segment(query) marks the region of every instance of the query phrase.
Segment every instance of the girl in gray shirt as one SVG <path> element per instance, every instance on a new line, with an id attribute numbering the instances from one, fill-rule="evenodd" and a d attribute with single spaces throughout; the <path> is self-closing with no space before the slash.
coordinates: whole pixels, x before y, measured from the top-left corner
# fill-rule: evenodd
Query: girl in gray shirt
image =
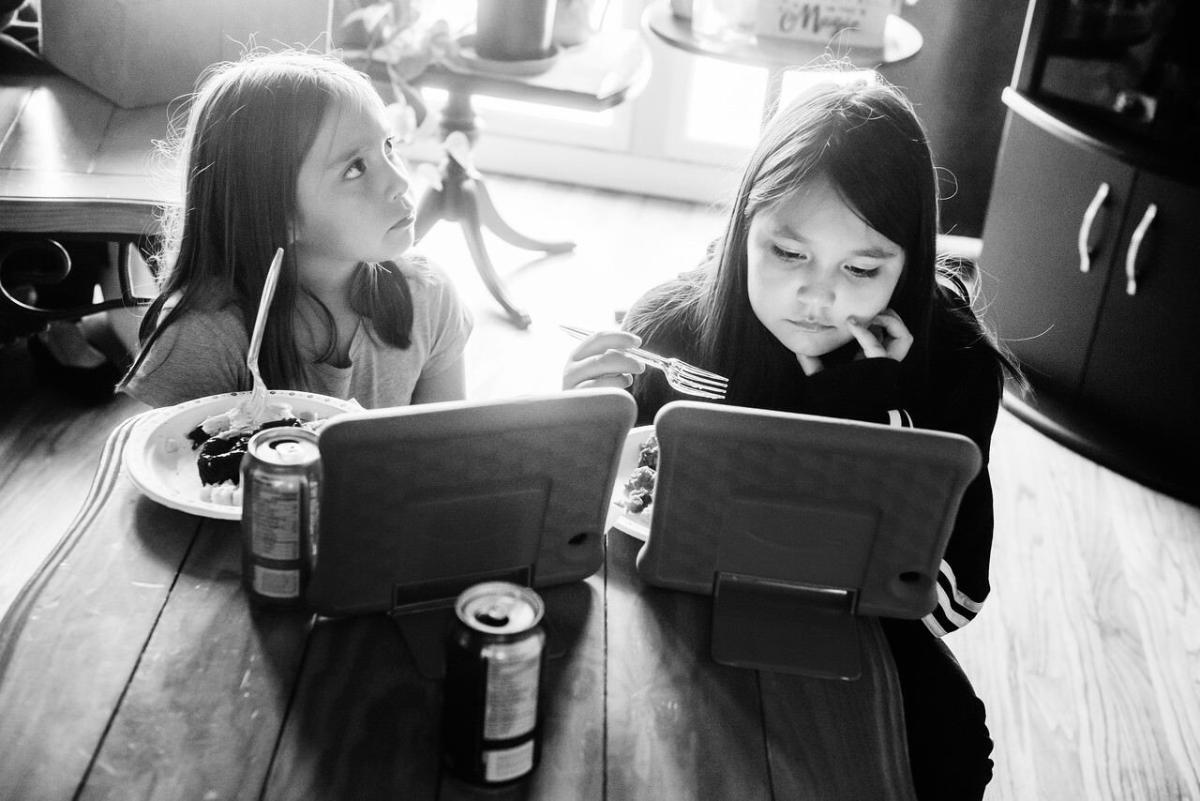
<path id="1" fill-rule="evenodd" d="M 425 260 L 405 255 L 412 244 L 415 208 L 408 174 L 400 160 L 384 105 L 367 78 L 330 56 L 288 51 L 255 54 L 209 71 L 194 98 L 180 147 L 185 174 L 184 203 L 166 219 L 160 293 L 142 322 L 140 350 L 120 389 L 153 406 L 170 405 L 198 397 L 252 388 L 245 360 L 259 300 L 274 250 L 285 248 L 283 266 L 266 325 L 259 363 L 264 380 L 271 389 L 296 389 L 356 401 L 369 408 L 463 398 L 465 381 L 463 350 L 473 322 L 446 275 Z"/>

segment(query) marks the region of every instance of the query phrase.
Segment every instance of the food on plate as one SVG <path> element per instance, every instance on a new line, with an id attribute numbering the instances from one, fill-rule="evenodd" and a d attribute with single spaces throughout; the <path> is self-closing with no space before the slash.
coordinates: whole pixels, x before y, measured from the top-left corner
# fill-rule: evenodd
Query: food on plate
<path id="1" fill-rule="evenodd" d="M 319 421 L 314 414 L 303 420 L 288 404 L 271 404 L 255 419 L 245 413 L 244 407 L 236 406 L 225 412 L 209 417 L 186 435 L 197 455 L 197 468 L 202 484 L 201 499 L 218 503 L 240 503 L 240 466 L 250 438 L 259 431 L 267 428 L 290 426 L 317 429 Z"/>
<path id="2" fill-rule="evenodd" d="M 637 465 L 624 483 L 624 507 L 629 514 L 639 514 L 647 510 L 652 503 L 654 486 L 658 462 L 659 448 L 657 438 L 652 434 L 640 447 Z"/>

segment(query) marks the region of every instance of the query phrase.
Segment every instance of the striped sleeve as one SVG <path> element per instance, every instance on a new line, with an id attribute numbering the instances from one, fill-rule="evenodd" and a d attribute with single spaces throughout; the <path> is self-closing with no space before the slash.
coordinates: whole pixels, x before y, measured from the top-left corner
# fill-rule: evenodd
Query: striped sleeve
<path id="1" fill-rule="evenodd" d="M 982 599 L 973 599 L 960 589 L 957 583 L 953 569 L 947 561 L 942 560 L 937 580 L 937 607 L 922 619 L 926 626 L 936 637 L 941 637 L 966 625 L 975 617 L 982 607 Z"/>
<path id="2" fill-rule="evenodd" d="M 950 632 L 961 628 L 971 621 L 982 607 L 982 599 L 974 600 L 959 588 L 951 565 L 942 559 L 937 580 L 937 607 L 923 619 L 926 626 L 935 636 L 942 637 Z M 888 426 L 913 429 L 914 425 L 911 417 L 905 409 L 893 409 L 888 411 Z"/>

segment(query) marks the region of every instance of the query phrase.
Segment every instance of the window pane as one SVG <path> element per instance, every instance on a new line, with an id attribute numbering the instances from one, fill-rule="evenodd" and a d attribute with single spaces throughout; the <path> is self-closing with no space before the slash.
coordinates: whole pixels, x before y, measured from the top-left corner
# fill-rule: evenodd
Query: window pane
<path id="1" fill-rule="evenodd" d="M 767 73 L 765 69 L 745 66 L 703 57 L 696 57 L 691 69 L 685 125 L 685 137 L 690 140 L 739 147 L 752 147 L 758 135 L 765 99 Z"/>
<path id="2" fill-rule="evenodd" d="M 501 112 L 506 114 L 534 116 L 542 120 L 550 120 L 577 125 L 604 128 L 614 124 L 615 118 L 613 109 L 597 112 L 583 111 L 543 104 L 496 98 L 480 95 L 473 98 L 473 104 L 478 112 L 485 115 L 491 112 Z"/>
<path id="3" fill-rule="evenodd" d="M 798 94 L 815 84 L 833 82 L 841 84 L 859 81 L 872 82 L 876 73 L 872 70 L 848 70 L 844 71 L 816 70 L 791 70 L 784 73 L 781 88 L 781 106 L 785 105 Z"/>

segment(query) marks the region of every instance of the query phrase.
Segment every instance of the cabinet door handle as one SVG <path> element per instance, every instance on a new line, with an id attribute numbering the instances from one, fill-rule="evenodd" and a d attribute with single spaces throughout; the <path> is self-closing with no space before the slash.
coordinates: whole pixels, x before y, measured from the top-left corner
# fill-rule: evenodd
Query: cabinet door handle
<path id="1" fill-rule="evenodd" d="M 1127 295 L 1134 296 L 1137 292 L 1137 267 L 1140 249 L 1146 233 L 1156 216 L 1157 210 L 1156 204 L 1150 203 L 1146 209 L 1141 220 L 1131 235 L 1126 257 L 1125 269 L 1127 282 L 1126 289 Z"/>
<path id="2" fill-rule="evenodd" d="M 1091 230 L 1098 212 L 1107 199 L 1110 189 L 1109 184 L 1105 182 L 1099 186 L 1095 195 L 1084 213 L 1078 235 L 1079 268 L 1081 273 L 1088 273 L 1091 267 L 1090 260 L 1092 249 L 1089 245 Z"/>

